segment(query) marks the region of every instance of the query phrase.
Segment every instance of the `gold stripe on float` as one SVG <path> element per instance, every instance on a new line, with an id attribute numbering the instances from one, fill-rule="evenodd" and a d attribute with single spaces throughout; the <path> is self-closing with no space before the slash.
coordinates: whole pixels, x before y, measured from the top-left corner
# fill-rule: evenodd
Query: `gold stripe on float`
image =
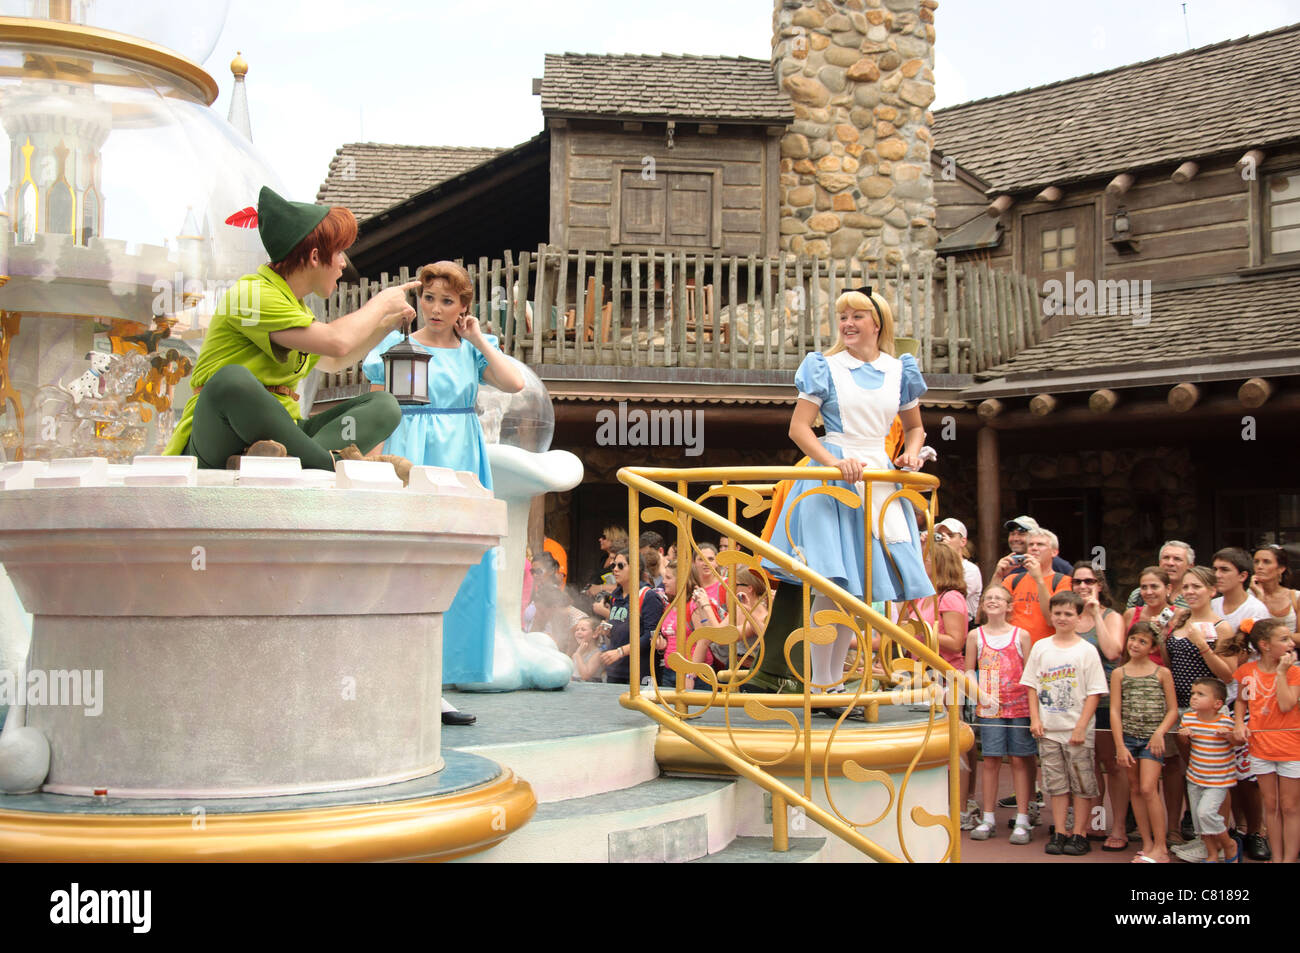
<path id="1" fill-rule="evenodd" d="M 946 723 L 937 722 L 929 739 L 925 742 L 926 722 L 917 724 L 857 731 L 838 731 L 830 751 L 829 768 L 838 777 L 845 761 L 851 760 L 867 770 L 905 771 L 924 743 L 917 769 L 947 765 L 949 755 Z M 780 776 L 802 776 L 804 772 L 803 732 L 796 738 L 792 730 L 736 729 L 730 734 L 724 726 L 694 725 L 697 729 L 719 744 L 734 750 L 736 742 L 745 754 L 764 765 L 765 771 Z M 662 769 L 716 773 L 730 773 L 725 766 L 681 736 L 661 729 L 655 743 L 655 757 Z M 816 730 L 811 733 L 813 764 L 818 774 L 825 759 L 830 730 Z M 974 733 L 968 724 L 961 723 L 958 738 L 959 751 L 965 752 L 974 744 Z"/>
<path id="2" fill-rule="evenodd" d="M 99 56 L 114 56 L 159 69 L 184 79 L 195 86 L 210 106 L 217 98 L 218 88 L 216 81 L 198 65 L 174 51 L 137 37 L 89 26 L 19 17 L 0 17 L 0 41 L 8 43 L 27 43 L 71 49 Z M 111 82 L 109 77 L 100 75 L 96 81 Z"/>
<path id="3" fill-rule="evenodd" d="M 0 862 L 292 862 L 443 861 L 489 849 L 523 826 L 536 813 L 537 801 L 530 785 L 507 769 L 491 783 L 456 794 L 389 802 L 294 811 L 236 814 L 119 815 L 53 814 L 0 810 Z"/>

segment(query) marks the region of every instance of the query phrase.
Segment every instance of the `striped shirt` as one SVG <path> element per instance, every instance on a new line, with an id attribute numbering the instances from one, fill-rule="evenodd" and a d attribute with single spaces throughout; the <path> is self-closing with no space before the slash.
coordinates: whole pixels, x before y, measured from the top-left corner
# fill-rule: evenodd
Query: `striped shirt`
<path id="1" fill-rule="evenodd" d="M 1190 730 L 1190 760 L 1186 775 L 1187 781 L 1206 787 L 1234 786 L 1235 782 L 1233 744 L 1227 734 L 1234 726 L 1233 718 L 1222 710 L 1206 721 L 1193 711 L 1188 711 L 1182 715 L 1180 727 Z"/>

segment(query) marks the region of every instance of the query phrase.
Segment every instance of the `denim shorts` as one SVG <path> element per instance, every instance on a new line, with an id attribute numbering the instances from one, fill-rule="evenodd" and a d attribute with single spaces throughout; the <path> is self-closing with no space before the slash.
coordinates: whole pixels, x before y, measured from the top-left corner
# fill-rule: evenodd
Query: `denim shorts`
<path id="1" fill-rule="evenodd" d="M 1134 759 L 1147 759 L 1163 765 L 1164 761 L 1163 756 L 1157 755 L 1150 750 L 1148 746 L 1150 739 L 1141 739 L 1125 734 L 1123 738 L 1125 746 Z"/>
<path id="2" fill-rule="evenodd" d="M 1037 744 L 1030 731 L 1030 719 L 1026 716 L 1017 718 L 977 718 L 974 723 L 979 727 L 982 753 L 983 757 L 1032 757 L 1038 754 Z"/>

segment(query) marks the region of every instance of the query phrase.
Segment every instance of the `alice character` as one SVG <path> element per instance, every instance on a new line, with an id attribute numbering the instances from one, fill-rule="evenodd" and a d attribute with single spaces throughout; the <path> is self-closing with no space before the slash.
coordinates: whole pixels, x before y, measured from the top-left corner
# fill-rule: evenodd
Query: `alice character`
<path id="1" fill-rule="evenodd" d="M 428 405 L 402 406 L 400 422 L 383 448 L 386 453 L 408 458 L 412 464 L 443 467 L 473 473 L 485 488 L 493 488 L 485 438 L 474 408 L 480 382 L 486 382 L 508 394 L 520 391 L 525 384 L 520 370 L 498 349 L 496 337 L 483 334 L 477 318 L 468 313 L 474 290 L 466 270 L 448 260 L 421 267 L 418 273 L 420 327 L 410 335 L 410 344 L 428 352 Z M 491 681 L 497 578 L 491 550 L 467 574 L 443 620 L 443 682 L 448 684 Z M 384 353 L 404 337 L 394 330 L 367 354 L 362 368 L 374 391 L 384 390 Z M 444 700 L 444 724 L 469 724 L 474 716 L 458 712 Z"/>
<path id="2" fill-rule="evenodd" d="M 912 355 L 894 356 L 894 320 L 886 299 L 866 288 L 842 293 L 835 302 L 839 336 L 831 349 L 806 355 L 795 376 L 798 397 L 789 428 L 790 439 L 810 458 L 810 465 L 838 468 L 845 481 L 832 484 L 862 495 L 864 470 L 919 469 L 924 436 L 918 400 L 927 388 Z M 884 512 L 883 539 L 879 536 L 883 501 L 899 487 L 892 483 L 872 483 L 870 514 L 861 506 L 849 507 L 822 493 L 796 500 L 805 491 L 821 486 L 820 481 L 798 480 L 785 498 L 770 543 L 863 601 L 907 601 L 935 594 L 924 564 L 912 506 L 895 499 Z M 812 679 L 816 686 L 842 687 L 844 665 L 854 633 L 842 624 L 832 645 L 812 645 Z M 896 414 L 904 429 L 904 449 L 893 461 L 886 450 L 886 441 Z M 864 594 L 865 533 L 864 518 L 871 518 L 871 592 Z M 778 578 L 794 582 L 794 577 L 770 563 L 762 564 Z M 797 585 L 778 589 L 778 598 L 799 598 Z M 819 440 L 812 428 L 819 412 L 825 424 L 825 435 Z M 816 597 L 814 611 L 834 606 L 825 596 Z"/>

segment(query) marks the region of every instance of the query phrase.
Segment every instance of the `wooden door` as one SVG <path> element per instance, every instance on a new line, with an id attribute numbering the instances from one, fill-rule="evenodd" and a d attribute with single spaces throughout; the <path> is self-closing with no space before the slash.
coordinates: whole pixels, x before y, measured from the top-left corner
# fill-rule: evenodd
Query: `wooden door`
<path id="1" fill-rule="evenodd" d="M 1095 281 L 1097 277 L 1094 219 L 1094 206 L 1088 205 L 1025 215 L 1021 218 L 1023 272 L 1033 277 L 1040 291 L 1052 280 L 1059 281 L 1065 290 L 1076 285 L 1080 280 Z M 1075 316 L 1067 312 L 1046 319 L 1042 329 L 1049 334 L 1071 322 Z M 1074 298 L 1067 296 L 1065 304 L 1069 304 Z"/>
<path id="2" fill-rule="evenodd" d="M 668 177 L 668 241 L 671 246 L 712 246 L 711 228 L 713 176 L 705 174 L 670 173 Z"/>

